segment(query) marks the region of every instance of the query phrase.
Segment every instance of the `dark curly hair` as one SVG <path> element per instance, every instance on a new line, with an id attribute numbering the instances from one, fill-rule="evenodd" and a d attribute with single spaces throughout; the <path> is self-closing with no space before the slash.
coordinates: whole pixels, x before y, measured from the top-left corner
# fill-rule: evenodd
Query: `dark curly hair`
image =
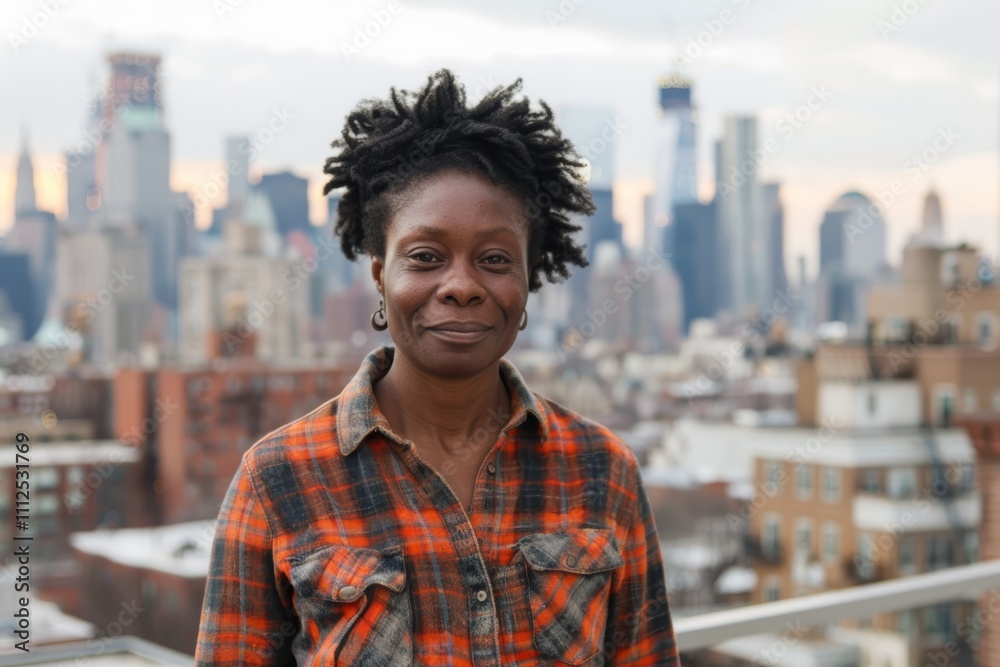
<path id="1" fill-rule="evenodd" d="M 335 230 L 346 258 L 354 260 L 361 254 L 384 258 L 387 224 L 403 204 L 409 189 L 445 168 L 485 175 L 496 185 L 503 185 L 525 201 L 525 216 L 529 224 L 529 291 L 537 291 L 541 286 L 541 272 L 552 283 L 569 277 L 567 265 L 588 266 L 583 246 L 577 245 L 571 235 L 582 228 L 569 222 L 568 213 L 594 214 L 595 206 L 589 190 L 575 173 L 584 163 L 553 121 L 553 113 L 544 101 L 540 101 L 542 111 L 531 111 L 528 98 L 513 99 L 523 80 L 492 90 L 472 108 L 467 107 L 464 87 L 447 68 L 430 75 L 424 88 L 416 92 L 391 88 L 390 100 L 371 98 L 362 100 L 348 115 L 340 138 L 330 144 L 339 152 L 326 160 L 323 172 L 331 176 L 323 191 L 325 195 L 338 188 L 345 188 L 338 205 Z"/>

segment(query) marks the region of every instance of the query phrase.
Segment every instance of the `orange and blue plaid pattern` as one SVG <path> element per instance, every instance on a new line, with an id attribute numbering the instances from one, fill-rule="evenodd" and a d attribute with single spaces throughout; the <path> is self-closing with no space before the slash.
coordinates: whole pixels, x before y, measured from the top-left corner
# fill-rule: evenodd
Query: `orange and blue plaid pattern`
<path id="1" fill-rule="evenodd" d="M 501 359 L 501 374 L 512 395 L 511 417 L 480 467 L 471 513 L 467 513 L 441 475 L 421 460 L 416 445 L 392 433 L 376 403 L 372 387 L 391 365 L 395 348 L 381 347 L 370 353 L 344 392 L 302 417 L 266 435 L 246 453 L 226 495 L 217 524 L 196 652 L 197 665 L 336 665 L 369 666 L 446 665 L 506 666 L 517 665 L 679 665 L 669 609 L 658 537 L 635 458 L 627 446 L 609 430 L 531 391 L 513 365 Z"/>

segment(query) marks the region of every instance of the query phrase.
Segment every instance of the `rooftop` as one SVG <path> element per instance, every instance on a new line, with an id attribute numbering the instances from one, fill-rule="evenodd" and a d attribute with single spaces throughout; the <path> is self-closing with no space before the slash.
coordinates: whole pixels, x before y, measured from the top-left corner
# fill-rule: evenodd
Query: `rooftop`
<path id="1" fill-rule="evenodd" d="M 208 576 L 210 552 L 216 521 L 189 522 L 149 528 L 115 529 L 73 533 L 70 537 L 71 546 L 78 551 L 102 557 L 110 561 L 137 568 L 155 570 L 187 578 L 203 578 Z"/>

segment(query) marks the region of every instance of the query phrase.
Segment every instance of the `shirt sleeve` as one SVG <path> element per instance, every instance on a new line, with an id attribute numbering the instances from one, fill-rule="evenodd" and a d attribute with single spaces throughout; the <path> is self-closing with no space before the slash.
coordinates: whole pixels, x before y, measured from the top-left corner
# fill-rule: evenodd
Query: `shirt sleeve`
<path id="1" fill-rule="evenodd" d="M 244 458 L 226 493 L 216 526 L 195 654 L 195 664 L 199 666 L 256 665 L 295 665 L 290 643 L 298 632 L 298 624 L 287 597 L 279 592 L 273 560 L 271 531 L 255 489 Z"/>
<path id="2" fill-rule="evenodd" d="M 660 545 L 650 505 L 637 466 L 630 466 L 634 474 L 635 506 L 632 522 L 625 535 L 621 548 L 624 564 L 614 573 L 608 623 L 605 636 L 605 655 L 609 656 L 604 665 L 679 667 L 680 662 L 672 625 Z"/>

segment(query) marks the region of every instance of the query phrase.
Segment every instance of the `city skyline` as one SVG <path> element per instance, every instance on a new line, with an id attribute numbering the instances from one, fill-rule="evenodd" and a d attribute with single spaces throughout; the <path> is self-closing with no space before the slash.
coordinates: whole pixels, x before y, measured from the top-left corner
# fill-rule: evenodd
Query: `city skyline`
<path id="1" fill-rule="evenodd" d="M 997 74 L 995 52 L 971 2 L 917 6 L 915 13 L 893 14 L 899 3 L 851 4 L 851 12 L 737 1 L 664 9 L 633 2 L 616 10 L 603 3 L 554 3 L 551 8 L 456 8 L 449 2 L 398 3 L 395 14 L 378 2 L 339 11 L 323 7 L 311 21 L 298 21 L 295 41 L 274 20 L 307 16 L 290 5 L 279 15 L 239 2 L 190 4 L 154 24 L 110 0 L 81 10 L 68 3 L 17 50 L 9 39 L 38 8 L 35 2 L 14 2 L 4 24 L 8 43 L 0 56 L 0 83 L 28 92 L 0 111 L 10 131 L 0 137 L 0 230 L 12 222 L 14 173 L 21 124 L 28 123 L 41 207 L 63 214 L 64 196 L 54 166 L 61 152 L 82 137 L 87 88 L 103 80 L 106 53 L 121 48 L 137 48 L 163 55 L 169 130 L 174 138 L 172 187 L 196 191 L 222 163 L 224 136 L 263 128 L 276 106 L 299 117 L 258 156 L 255 173 L 289 168 L 310 179 L 311 219 L 318 224 L 324 217 L 321 165 L 347 111 L 362 97 L 386 93 L 390 84 L 414 89 L 435 66 L 453 66 L 471 96 L 523 75 L 525 95 L 546 100 L 558 114 L 561 107 L 609 101 L 628 127 L 615 142 L 616 217 L 625 223 L 625 240 L 635 246 L 641 237 L 642 196 L 651 192 L 654 162 L 651 143 L 658 78 L 678 68 L 693 80 L 699 127 L 697 146 L 700 196 L 707 200 L 713 189 L 711 145 L 721 134 L 725 114 L 756 114 L 762 147 L 773 136 L 776 148 L 759 167 L 759 178 L 781 181 L 787 228 L 785 263 L 793 280 L 797 256 L 806 255 L 811 275 L 817 268 L 818 230 L 824 210 L 845 191 L 858 189 L 874 199 L 898 177 L 907 186 L 887 214 L 889 260 L 898 264 L 902 245 L 918 227 L 923 196 L 932 186 L 942 195 L 946 241 L 966 240 L 994 255 L 997 242 Z M 904 170 L 906 162 L 932 145 L 939 128 L 952 126 L 959 139 L 913 181 Z M 380 10 L 390 17 L 358 54 L 343 49 Z M 796 127 L 783 116 L 798 111 L 809 118 Z M 428 40 L 429 25 L 448 28 Z M 220 96 L 213 81 L 232 81 Z M 405 50 L 414 66 L 399 64 Z"/>

